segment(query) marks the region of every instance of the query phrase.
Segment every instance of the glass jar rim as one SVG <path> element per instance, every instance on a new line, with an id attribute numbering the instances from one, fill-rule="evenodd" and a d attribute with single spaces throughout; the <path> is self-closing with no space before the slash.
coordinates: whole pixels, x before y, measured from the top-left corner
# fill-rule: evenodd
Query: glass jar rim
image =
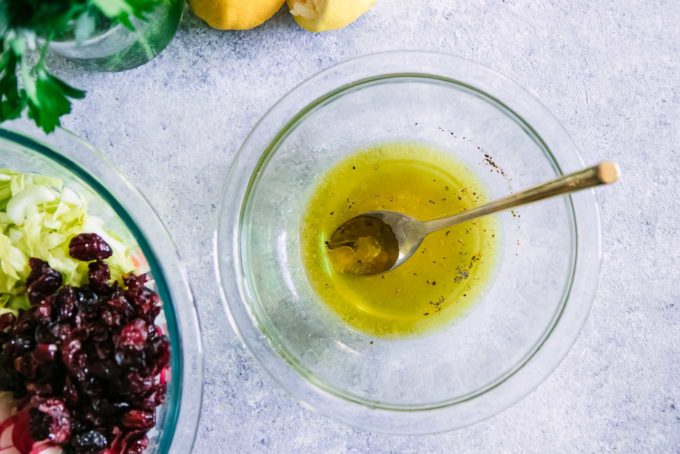
<path id="1" fill-rule="evenodd" d="M 120 23 L 112 23 L 109 27 L 99 30 L 85 38 L 80 41 L 75 38 L 54 38 L 50 40 L 49 45 L 65 49 L 70 48 L 74 48 L 95 45 L 103 41 L 107 40 L 110 36 L 120 32 L 121 29 L 128 29 Z M 75 21 L 73 21 L 72 28 L 75 28 Z M 43 36 L 40 41 L 46 41 Z"/>

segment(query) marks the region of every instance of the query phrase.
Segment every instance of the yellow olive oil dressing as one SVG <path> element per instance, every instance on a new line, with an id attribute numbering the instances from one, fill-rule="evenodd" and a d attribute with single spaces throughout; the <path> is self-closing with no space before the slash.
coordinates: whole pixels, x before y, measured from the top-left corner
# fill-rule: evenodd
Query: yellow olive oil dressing
<path id="1" fill-rule="evenodd" d="M 336 270 L 331 263 L 326 243 L 337 227 L 350 218 L 371 210 L 394 210 L 422 220 L 427 220 L 450 215 L 484 203 L 486 198 L 481 184 L 469 169 L 446 154 L 421 145 L 405 143 L 383 145 L 361 151 L 341 161 L 323 175 L 309 202 L 302 221 L 301 250 L 304 267 L 310 283 L 323 302 L 348 324 L 367 334 L 386 337 L 399 337 L 423 334 L 442 327 L 467 311 L 480 296 L 492 275 L 496 243 L 496 228 L 494 218 L 487 217 L 461 224 L 427 237 L 414 257 L 396 269 L 378 276 L 363 277 L 347 275 Z"/>

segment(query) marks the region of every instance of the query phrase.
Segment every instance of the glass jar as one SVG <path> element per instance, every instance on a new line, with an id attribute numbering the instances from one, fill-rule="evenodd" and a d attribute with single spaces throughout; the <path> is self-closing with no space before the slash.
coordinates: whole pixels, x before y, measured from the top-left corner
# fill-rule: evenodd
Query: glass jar
<path id="1" fill-rule="evenodd" d="M 51 51 L 88 68 L 104 71 L 120 71 L 135 68 L 148 62 L 165 49 L 176 33 L 184 10 L 184 0 L 162 0 L 154 11 L 146 15 L 146 20 L 132 19 L 135 30 L 131 30 L 120 24 L 113 24 L 101 17 L 93 17 L 94 31 L 83 40 L 79 41 L 75 39 L 75 30 L 68 36 L 58 38 L 50 42 L 49 46 Z"/>

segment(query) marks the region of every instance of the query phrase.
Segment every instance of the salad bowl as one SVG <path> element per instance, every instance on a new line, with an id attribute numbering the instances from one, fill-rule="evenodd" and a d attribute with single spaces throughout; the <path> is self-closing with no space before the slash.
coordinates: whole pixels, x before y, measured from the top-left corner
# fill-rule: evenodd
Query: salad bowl
<path id="1" fill-rule="evenodd" d="M 93 216 L 127 248 L 131 251 L 136 268 L 135 274 L 146 274 L 147 286 L 157 293 L 163 307 L 155 323 L 169 341 L 170 358 L 169 368 L 162 373 L 162 381 L 167 383 L 167 395 L 156 411 L 155 425 L 148 434 L 148 446 L 145 451 L 151 453 L 159 452 L 186 453 L 191 451 L 200 415 L 202 395 L 202 356 L 201 333 L 193 297 L 187 278 L 171 238 L 154 211 L 144 198 L 102 154 L 70 132 L 60 128 L 48 137 L 24 120 L 6 123 L 0 131 L 0 168 L 28 174 L 36 174 L 61 181 L 67 189 L 87 201 L 88 215 Z M 11 434 L 12 439 L 22 438 L 23 434 Z"/>

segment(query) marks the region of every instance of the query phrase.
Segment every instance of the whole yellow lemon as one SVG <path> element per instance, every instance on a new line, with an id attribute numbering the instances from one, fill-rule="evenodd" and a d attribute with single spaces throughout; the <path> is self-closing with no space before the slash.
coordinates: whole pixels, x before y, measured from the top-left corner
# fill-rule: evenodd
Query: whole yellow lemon
<path id="1" fill-rule="evenodd" d="M 195 14 L 213 28 L 223 30 L 245 30 L 257 27 L 272 17 L 281 7 L 285 2 L 285 0 L 189 0 L 189 5 Z"/>
<path id="2" fill-rule="evenodd" d="M 290 11 L 297 23 L 306 30 L 313 32 L 320 32 L 339 29 L 348 25 L 364 14 L 375 4 L 376 0 L 287 0 Z"/>

